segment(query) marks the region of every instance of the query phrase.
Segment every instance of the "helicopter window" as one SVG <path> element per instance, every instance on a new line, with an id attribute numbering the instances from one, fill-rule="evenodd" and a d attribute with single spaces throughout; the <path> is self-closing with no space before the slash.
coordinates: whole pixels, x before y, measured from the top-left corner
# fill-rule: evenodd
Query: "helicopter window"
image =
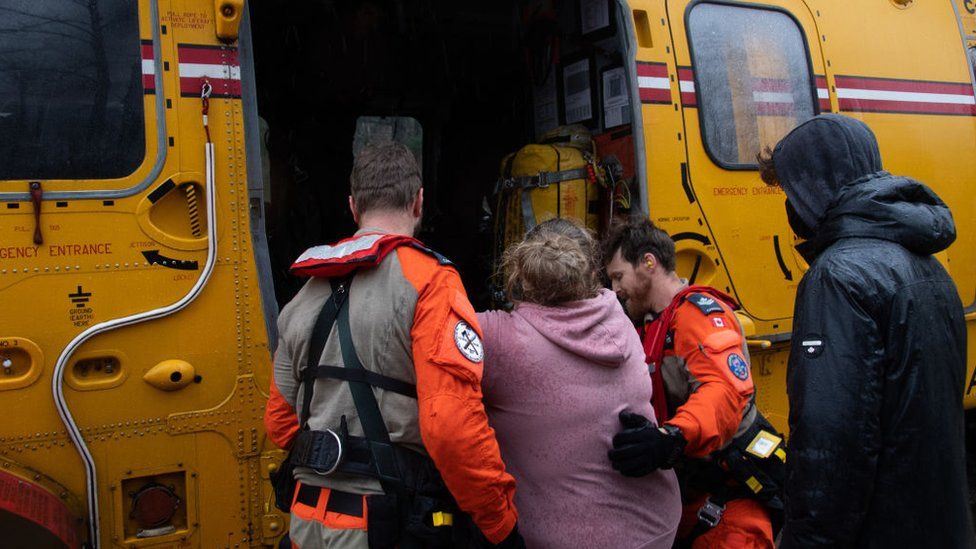
<path id="1" fill-rule="evenodd" d="M 384 142 L 395 141 L 404 145 L 413 153 L 419 166 L 423 168 L 423 129 L 419 121 L 410 117 L 398 117 L 362 116 L 357 119 L 353 145 L 353 154 L 356 155 L 365 146 Z"/>
<path id="2" fill-rule="evenodd" d="M 82 2 L 39 2 L 21 0 L 3 3 L 0 10 L 0 180 L 35 179 L 109 179 L 127 176 L 141 164 L 145 154 L 144 92 L 137 3 L 130 0 L 97 0 Z"/>
<path id="3" fill-rule="evenodd" d="M 755 166 L 755 156 L 763 147 L 772 145 L 798 124 L 816 114 L 816 100 L 806 44 L 802 31 L 791 16 L 780 10 L 707 3 L 698 3 L 691 9 L 688 20 L 688 29 L 695 75 L 695 85 L 706 149 L 715 162 L 726 168 L 747 168 Z"/>

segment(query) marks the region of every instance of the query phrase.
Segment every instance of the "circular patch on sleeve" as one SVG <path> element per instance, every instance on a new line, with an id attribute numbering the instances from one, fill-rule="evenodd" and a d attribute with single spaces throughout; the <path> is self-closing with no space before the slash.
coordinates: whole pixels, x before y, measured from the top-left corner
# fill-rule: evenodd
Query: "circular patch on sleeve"
<path id="1" fill-rule="evenodd" d="M 465 358 L 475 363 L 482 362 L 484 355 L 483 344 L 475 330 L 464 321 L 459 321 L 455 327 L 454 332 L 454 337 L 457 348 Z"/>
<path id="2" fill-rule="evenodd" d="M 749 375 L 749 367 L 743 357 L 735 353 L 731 353 L 728 357 L 727 362 L 730 370 L 735 377 L 743 381 L 747 380 Z"/>

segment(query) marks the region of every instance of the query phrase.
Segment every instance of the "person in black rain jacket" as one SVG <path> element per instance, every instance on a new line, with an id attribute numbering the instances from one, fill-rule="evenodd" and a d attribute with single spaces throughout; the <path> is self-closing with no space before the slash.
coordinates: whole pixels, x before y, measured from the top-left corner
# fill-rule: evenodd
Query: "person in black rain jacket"
<path id="1" fill-rule="evenodd" d="M 818 116 L 801 124 L 759 159 L 763 179 L 784 189 L 789 224 L 803 242 L 796 247 L 810 265 L 798 288 L 787 377 L 790 429 L 786 487 L 786 518 L 781 547 L 976 547 L 969 508 L 965 467 L 963 394 L 966 369 L 966 327 L 960 297 L 950 276 L 932 255 L 945 249 L 955 240 L 955 227 L 949 208 L 931 189 L 916 180 L 884 172 L 874 133 L 861 121 L 833 114 Z"/>

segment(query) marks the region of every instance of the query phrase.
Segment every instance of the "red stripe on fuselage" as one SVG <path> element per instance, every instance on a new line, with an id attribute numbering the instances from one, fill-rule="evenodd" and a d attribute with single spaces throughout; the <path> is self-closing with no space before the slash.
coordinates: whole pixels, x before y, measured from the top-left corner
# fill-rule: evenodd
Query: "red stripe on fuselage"
<path id="1" fill-rule="evenodd" d="M 924 81 L 881 79 L 843 76 L 836 76 L 835 80 L 837 88 L 847 88 L 882 91 L 963 95 L 973 96 L 973 88 L 971 84 L 967 83 L 934 82 Z"/>
<path id="2" fill-rule="evenodd" d="M 917 114 L 976 115 L 976 105 L 964 104 L 930 103 L 903 101 L 877 100 L 853 99 L 840 98 L 838 102 L 840 110 L 855 112 L 871 112 Z"/>
<path id="3" fill-rule="evenodd" d="M 651 63 L 637 62 L 637 75 L 647 77 L 661 77 L 665 78 L 668 77 L 668 72 L 667 65 L 663 63 Z"/>
<path id="4" fill-rule="evenodd" d="M 178 57 L 180 63 L 212 64 L 219 65 L 239 65 L 239 58 L 237 48 L 225 48 L 197 47 L 185 45 L 178 46 Z"/>

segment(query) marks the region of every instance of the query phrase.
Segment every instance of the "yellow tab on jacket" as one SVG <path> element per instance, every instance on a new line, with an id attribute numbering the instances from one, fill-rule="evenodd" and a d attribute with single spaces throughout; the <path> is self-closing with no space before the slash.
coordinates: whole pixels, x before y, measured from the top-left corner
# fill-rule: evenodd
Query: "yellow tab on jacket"
<path id="1" fill-rule="evenodd" d="M 451 513 L 447 513 L 439 511 L 432 513 L 432 522 L 434 527 L 447 526 L 453 526 L 453 516 Z"/>
<path id="2" fill-rule="evenodd" d="M 764 459 L 772 455 L 782 441 L 782 438 L 765 431 L 760 431 L 745 450 L 756 456 Z"/>

